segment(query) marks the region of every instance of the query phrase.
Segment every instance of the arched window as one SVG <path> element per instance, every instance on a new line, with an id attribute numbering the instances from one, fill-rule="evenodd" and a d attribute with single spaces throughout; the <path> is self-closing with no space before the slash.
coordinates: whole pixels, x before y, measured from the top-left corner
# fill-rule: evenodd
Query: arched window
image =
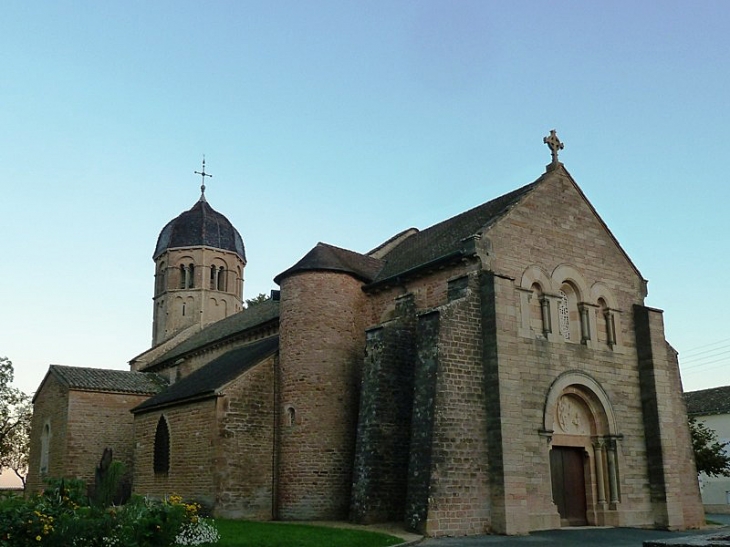
<path id="1" fill-rule="evenodd" d="M 580 302 L 581 296 L 579 292 L 571 282 L 564 282 L 561 286 L 558 292 L 560 298 L 558 302 L 558 318 L 560 335 L 566 340 L 579 343 L 586 343 L 590 338 L 589 313 L 588 307 L 584 303 Z"/>
<path id="2" fill-rule="evenodd" d="M 217 275 L 217 289 L 220 291 L 226 291 L 226 274 L 225 269 L 222 265 L 218 270 Z"/>
<path id="3" fill-rule="evenodd" d="M 296 411 L 294 407 L 289 405 L 286 409 L 286 413 L 287 423 L 288 426 L 294 426 L 296 423 Z"/>
<path id="4" fill-rule="evenodd" d="M 178 287 L 181 289 L 185 289 L 187 286 L 187 270 L 185 266 L 184 265 L 180 265 L 179 270 L 179 282 Z"/>
<path id="5" fill-rule="evenodd" d="M 217 269 L 215 265 L 210 266 L 210 281 L 209 286 L 211 290 L 215 290 L 217 285 Z"/>
<path id="6" fill-rule="evenodd" d="M 167 421 L 164 416 L 160 416 L 157 426 L 155 436 L 153 463 L 153 467 L 155 474 L 166 474 L 169 472 L 170 450 L 170 436 Z"/>
<path id="7" fill-rule="evenodd" d="M 159 294 L 163 292 L 167 289 L 166 282 L 166 266 L 164 262 L 160 262 L 156 276 L 156 294 Z"/>
<path id="8" fill-rule="evenodd" d="M 571 340 L 570 315 L 570 305 L 568 295 L 561 289 L 559 292 L 560 299 L 558 302 L 558 309 L 559 331 L 565 340 Z"/>
<path id="9" fill-rule="evenodd" d="M 40 474 L 42 475 L 47 475 L 49 470 L 49 462 L 50 444 L 51 432 L 50 423 L 47 421 L 43 428 L 41 436 Z"/>
<path id="10" fill-rule="evenodd" d="M 195 284 L 194 283 L 194 279 L 195 267 L 193 263 L 188 264 L 188 269 L 187 274 L 188 272 L 187 281 L 187 288 L 194 288 Z"/>

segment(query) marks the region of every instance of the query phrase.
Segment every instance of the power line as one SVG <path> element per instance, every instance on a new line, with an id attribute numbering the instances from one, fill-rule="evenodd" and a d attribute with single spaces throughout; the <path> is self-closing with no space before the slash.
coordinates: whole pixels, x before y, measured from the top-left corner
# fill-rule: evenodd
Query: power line
<path id="1" fill-rule="evenodd" d="M 727 349 L 723 348 L 719 348 L 716 350 L 714 350 L 707 355 L 699 357 L 695 357 L 687 359 L 679 359 L 683 364 L 701 362 L 708 359 L 712 359 L 722 355 L 726 355 L 730 354 L 730 345 Z M 719 351 L 723 349 L 725 351 Z"/>
<path id="2" fill-rule="evenodd" d="M 693 353 L 697 351 L 698 350 L 705 350 L 706 348 L 727 342 L 730 342 L 730 338 L 726 338 L 726 339 L 721 340 L 693 348 L 692 348 L 681 353 L 685 355 L 689 353 Z"/>

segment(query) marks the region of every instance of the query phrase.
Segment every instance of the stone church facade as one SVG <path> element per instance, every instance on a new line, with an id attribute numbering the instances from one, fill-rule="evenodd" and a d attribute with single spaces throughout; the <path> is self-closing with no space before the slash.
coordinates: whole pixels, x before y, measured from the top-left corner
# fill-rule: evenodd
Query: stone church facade
<path id="1" fill-rule="evenodd" d="M 208 505 L 217 516 L 268 520 L 351 520 L 362 523 L 397 521 L 427 535 L 514 534 L 573 525 L 641 526 L 680 529 L 702 526 L 704 519 L 690 443 L 676 352 L 665 341 L 662 312 L 644 305 L 647 283 L 558 158 L 559 140 L 546 137 L 554 158 L 537 181 L 423 230 L 405 229 L 365 255 L 322 243 L 274 279 L 281 289 L 264 302 L 242 309 L 245 254 L 242 238 L 228 220 L 202 200 L 163 228 L 154 255 L 156 266 L 153 348 L 132 359 L 130 372 L 51 367 L 36 395 L 28 486 L 38 490 L 45 475 L 93 478 L 94 459 L 76 454 L 98 455 L 108 446 L 130 466 L 134 492 L 158 497 L 175 492 Z M 91 399 L 96 408 L 129 425 L 109 428 L 107 436 L 75 433 L 67 424 L 95 421 L 75 400 Z"/>

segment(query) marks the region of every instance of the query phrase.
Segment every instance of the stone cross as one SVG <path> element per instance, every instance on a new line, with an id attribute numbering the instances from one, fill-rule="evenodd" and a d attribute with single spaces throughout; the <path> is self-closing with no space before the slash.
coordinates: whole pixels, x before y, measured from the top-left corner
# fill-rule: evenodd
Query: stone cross
<path id="1" fill-rule="evenodd" d="M 203 156 L 202 167 L 202 171 L 200 172 L 196 171 L 193 173 L 201 175 L 202 182 L 201 185 L 201 194 L 204 194 L 205 190 L 205 177 L 211 177 L 212 179 L 212 175 L 205 172 L 205 156 Z"/>
<path id="2" fill-rule="evenodd" d="M 552 164 L 556 166 L 559 162 L 558 157 L 558 152 L 564 148 L 564 144 L 560 141 L 556 134 L 556 130 L 550 130 L 550 136 L 544 137 L 543 142 L 548 145 L 549 149 L 551 150 L 552 160 Z"/>

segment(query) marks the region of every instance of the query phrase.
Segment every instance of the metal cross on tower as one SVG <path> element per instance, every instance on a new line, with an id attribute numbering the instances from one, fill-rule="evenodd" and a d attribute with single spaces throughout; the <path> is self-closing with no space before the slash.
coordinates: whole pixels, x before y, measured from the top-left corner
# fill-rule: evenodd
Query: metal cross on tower
<path id="1" fill-rule="evenodd" d="M 550 130 L 550 136 L 544 137 L 543 142 L 548 145 L 549 149 L 551 150 L 552 160 L 552 164 L 556 166 L 559 162 L 558 157 L 558 152 L 564 148 L 564 144 L 560 141 L 556 134 L 556 130 L 552 129 L 554 130 Z"/>
<path id="2" fill-rule="evenodd" d="M 201 194 L 204 195 L 205 190 L 206 186 L 205 185 L 205 177 L 211 177 L 212 179 L 212 175 L 205 172 L 205 156 L 203 156 L 202 165 L 202 171 L 196 171 L 193 173 L 201 175 Z"/>

